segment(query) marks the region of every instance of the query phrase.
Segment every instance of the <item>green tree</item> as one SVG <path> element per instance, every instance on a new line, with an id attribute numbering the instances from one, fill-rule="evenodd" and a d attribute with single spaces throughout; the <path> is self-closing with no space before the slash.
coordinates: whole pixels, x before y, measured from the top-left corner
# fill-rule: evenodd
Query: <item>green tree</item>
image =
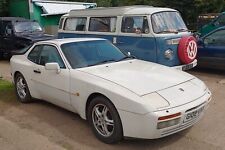
<path id="1" fill-rule="evenodd" d="M 8 0 L 0 0 L 0 16 L 7 16 L 8 14 Z"/>

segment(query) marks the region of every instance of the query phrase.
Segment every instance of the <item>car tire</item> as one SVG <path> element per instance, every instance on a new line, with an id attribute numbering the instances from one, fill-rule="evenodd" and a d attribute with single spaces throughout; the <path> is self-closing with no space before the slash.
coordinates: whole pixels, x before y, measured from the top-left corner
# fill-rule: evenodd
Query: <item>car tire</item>
<path id="1" fill-rule="evenodd" d="M 15 88 L 17 99 L 22 103 L 28 103 L 32 101 L 32 97 L 31 97 L 29 89 L 26 81 L 22 74 L 18 73 L 15 78 Z"/>
<path id="2" fill-rule="evenodd" d="M 116 143 L 122 140 L 123 136 L 122 124 L 118 113 L 115 107 L 108 99 L 103 96 L 98 96 L 94 98 L 93 98 L 90 103 L 88 107 L 87 115 L 89 124 L 90 124 L 93 132 L 97 138 L 101 141 L 105 143 L 110 144 Z"/>
<path id="3" fill-rule="evenodd" d="M 3 58 L 3 52 L 0 52 L 0 60 L 4 59 Z"/>

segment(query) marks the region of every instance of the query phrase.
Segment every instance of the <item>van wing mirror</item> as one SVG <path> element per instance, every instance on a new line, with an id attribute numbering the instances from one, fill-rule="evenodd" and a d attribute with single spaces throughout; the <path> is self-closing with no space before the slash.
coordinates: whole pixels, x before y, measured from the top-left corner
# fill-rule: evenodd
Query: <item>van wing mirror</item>
<path id="1" fill-rule="evenodd" d="M 54 62 L 52 63 L 46 63 L 45 65 L 45 69 L 48 70 L 55 70 L 57 74 L 59 74 L 61 70 L 59 64 Z"/>

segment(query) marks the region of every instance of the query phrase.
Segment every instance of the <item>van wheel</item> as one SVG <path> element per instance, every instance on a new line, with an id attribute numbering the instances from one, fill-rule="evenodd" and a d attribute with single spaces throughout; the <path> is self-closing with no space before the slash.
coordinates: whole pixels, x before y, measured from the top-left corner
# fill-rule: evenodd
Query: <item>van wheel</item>
<path id="1" fill-rule="evenodd" d="M 25 103 L 31 102 L 32 100 L 28 86 L 26 81 L 22 74 L 20 74 L 20 73 L 16 75 L 15 82 L 15 87 L 17 98 L 20 102 Z"/>
<path id="2" fill-rule="evenodd" d="M 90 103 L 88 109 L 88 115 L 87 115 L 89 123 L 96 137 L 103 142 L 109 144 L 116 143 L 122 140 L 123 136 L 122 126 L 120 118 L 116 109 L 112 103 L 106 98 L 102 96 L 96 96 Z"/>

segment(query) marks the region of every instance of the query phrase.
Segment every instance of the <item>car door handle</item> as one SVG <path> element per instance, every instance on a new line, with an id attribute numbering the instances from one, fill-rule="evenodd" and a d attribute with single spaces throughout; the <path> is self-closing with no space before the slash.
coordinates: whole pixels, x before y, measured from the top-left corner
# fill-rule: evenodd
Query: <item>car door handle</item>
<path id="1" fill-rule="evenodd" d="M 37 70 L 33 70 L 34 74 L 35 73 L 41 74 L 41 72 L 38 68 Z"/>

